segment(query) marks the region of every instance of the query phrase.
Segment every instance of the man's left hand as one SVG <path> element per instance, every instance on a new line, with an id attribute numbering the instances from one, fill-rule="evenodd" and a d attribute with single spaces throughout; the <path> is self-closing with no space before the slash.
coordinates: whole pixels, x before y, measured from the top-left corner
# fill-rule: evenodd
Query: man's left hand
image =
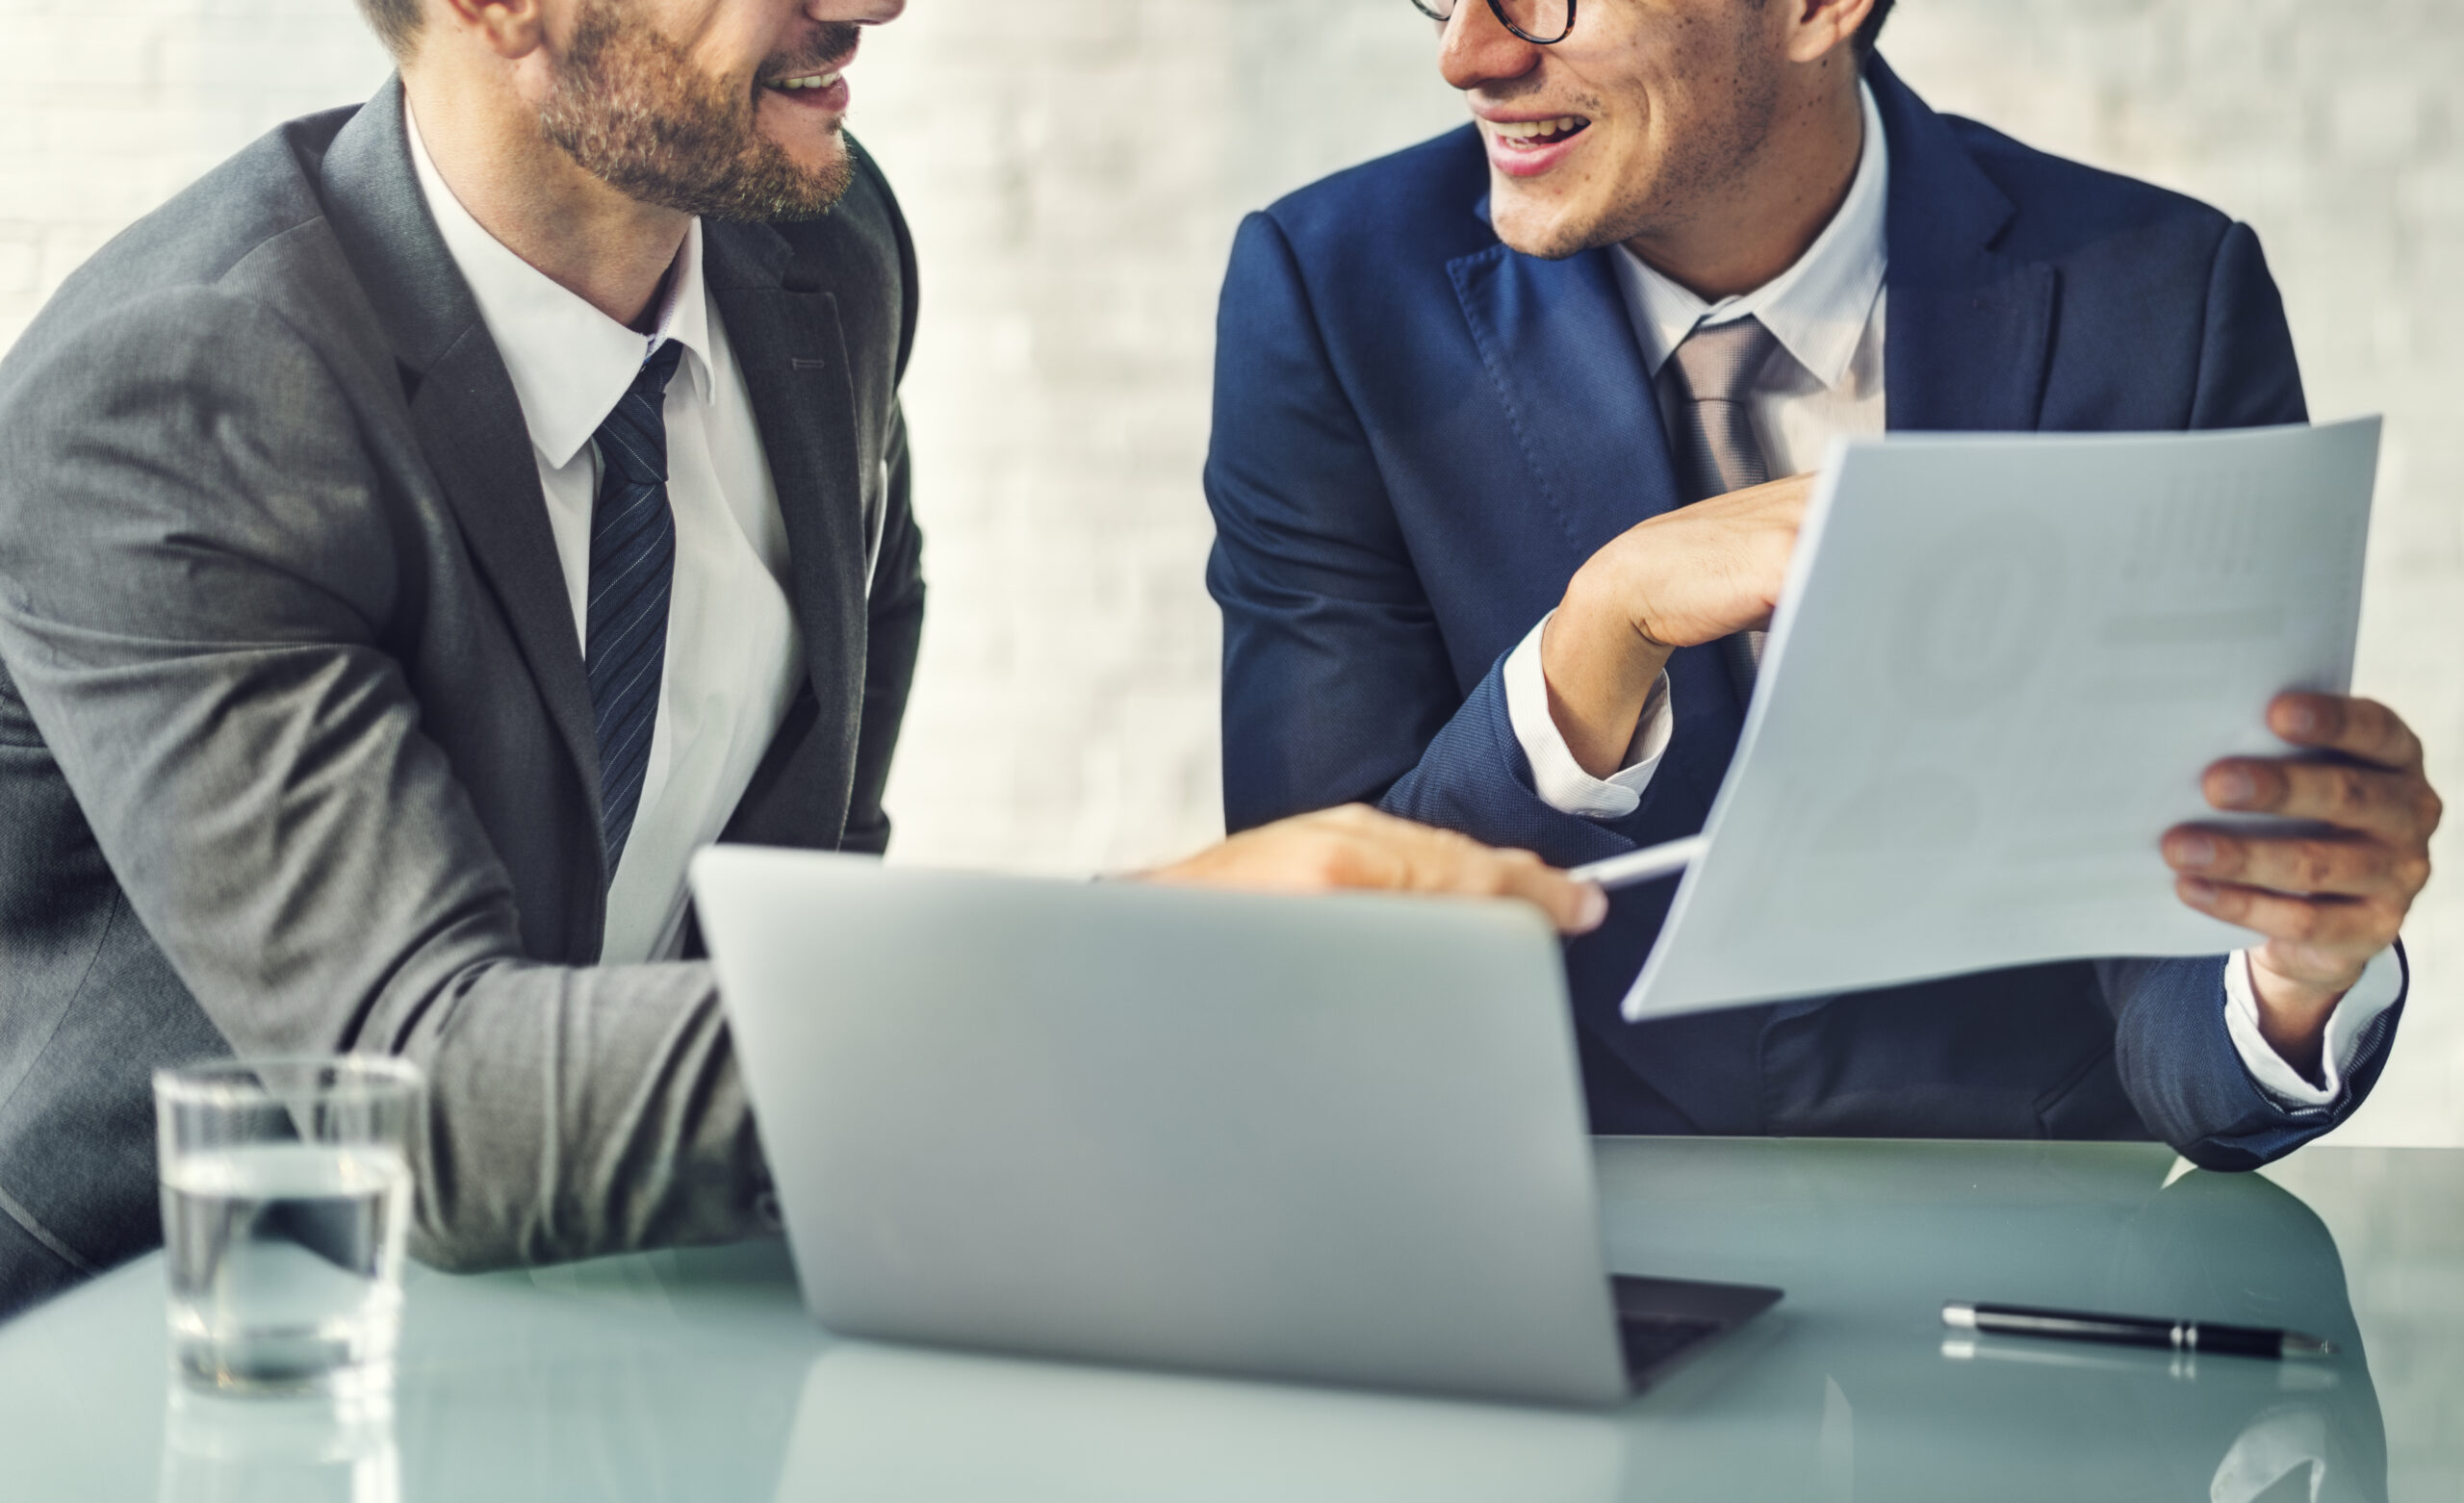
<path id="1" fill-rule="evenodd" d="M 2163 850 L 2186 904 L 2266 936 L 2266 945 L 2250 953 L 2262 1033 L 2282 1058 L 2309 1079 L 2318 1079 L 2326 1019 L 2371 960 L 2394 942 L 2412 903 L 2429 876 L 2428 838 L 2441 820 L 2443 804 L 2424 775 L 2422 744 L 2396 713 L 2368 699 L 2296 693 L 2278 696 L 2267 712 L 2271 729 L 2288 743 L 2335 754 L 2321 761 L 2239 757 L 2218 761 L 2203 776 L 2203 793 L 2216 809 L 2310 821 L 2325 828 L 2319 835 L 2277 837 L 2188 824 L 2166 833 Z"/>
<path id="2" fill-rule="evenodd" d="M 1425 827 L 1359 803 L 1294 817 L 1245 831 L 1178 863 L 1143 874 L 1148 881 L 1254 890 L 1310 892 L 1359 889 L 1524 900 L 1540 909 L 1562 933 L 1579 934 L 1597 928 L 1607 914 L 1607 898 L 1597 885 L 1577 881 L 1527 852 L 1494 850 L 1454 831 Z"/>

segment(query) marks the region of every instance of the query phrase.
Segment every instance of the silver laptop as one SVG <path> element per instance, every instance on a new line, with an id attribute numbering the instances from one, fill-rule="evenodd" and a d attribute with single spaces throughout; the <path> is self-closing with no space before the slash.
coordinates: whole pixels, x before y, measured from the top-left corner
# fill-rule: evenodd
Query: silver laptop
<path id="1" fill-rule="evenodd" d="M 1555 1403 L 1612 1404 L 1781 1297 L 1775 1288 L 1608 1277 L 1557 943 L 1537 914 L 1517 904 L 1356 896 L 1306 898 L 891 869 L 866 858 L 722 846 L 696 858 L 693 884 L 808 1308 L 840 1335 L 1087 1361 Z"/>

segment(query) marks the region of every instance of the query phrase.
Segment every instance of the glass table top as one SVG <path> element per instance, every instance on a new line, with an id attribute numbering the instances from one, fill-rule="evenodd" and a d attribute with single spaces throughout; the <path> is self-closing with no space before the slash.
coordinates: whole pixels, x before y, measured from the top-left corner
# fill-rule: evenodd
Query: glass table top
<path id="1" fill-rule="evenodd" d="M 52 1499 L 1389 1499 L 1593 1503 L 1666 1499 L 2208 1499 L 2220 1503 L 2464 1499 L 2464 1151 L 2310 1149 L 2261 1176 L 2206 1175 L 2149 1146 L 1610 1139 L 1597 1145 L 1610 1261 L 1617 1271 L 1780 1285 L 1786 1301 L 1620 1411 L 1563 1412 L 1092 1368 L 832 1341 L 803 1314 L 779 1243 L 654 1254 L 464 1279 L 413 1270 L 392 1412 L 361 1414 L 172 1394 L 166 1378 L 160 1259 L 141 1260 L 0 1328 L 0 1496 Z M 2043 1304 L 2290 1327 L 2335 1339 L 2337 1358 L 2298 1364 L 2004 1340 L 1962 1341 L 1938 1322 L 1945 1299 Z"/>

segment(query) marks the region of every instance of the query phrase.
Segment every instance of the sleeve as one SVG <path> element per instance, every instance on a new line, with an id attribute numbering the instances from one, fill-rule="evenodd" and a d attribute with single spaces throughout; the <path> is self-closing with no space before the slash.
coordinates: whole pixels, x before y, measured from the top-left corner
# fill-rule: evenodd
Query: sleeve
<path id="1" fill-rule="evenodd" d="M 2302 423 L 2308 419 L 2297 358 L 2280 297 L 2254 232 L 2246 224 L 2234 223 L 2224 232 L 2211 266 L 2196 386 L 2189 426 L 2194 429 L 2216 429 Z"/>
<path id="2" fill-rule="evenodd" d="M 564 969 L 525 957 L 511 882 L 444 752 L 421 732 L 420 710 L 389 641 L 389 624 L 418 575 L 398 541 L 416 525 L 377 478 L 348 400 L 311 346 L 270 310 L 218 292 L 183 288 L 138 299 L 12 371 L 0 397 L 0 652 L 137 918 L 230 1047 L 242 1054 L 358 1051 L 398 1055 L 422 1065 L 431 1085 L 425 1131 L 414 1154 L 419 1194 L 412 1250 L 425 1261 L 463 1269 L 742 1236 L 760 1229 L 768 1182 L 708 969 L 698 964 Z"/>
<path id="3" fill-rule="evenodd" d="M 2125 1090 L 2150 1132 L 2202 1168 L 2244 1171 L 2273 1161 L 2348 1120 L 2366 1099 L 2385 1066 L 2409 984 L 2409 969 L 2400 945 L 2394 952 L 2400 973 L 2398 997 L 2360 1029 L 2342 1093 L 2327 1106 L 2287 1106 L 2269 1093 L 2251 1074 L 2229 1033 L 2222 957 L 2097 961 L 2097 972 L 2117 1019 L 2116 1063 Z"/>
<path id="4" fill-rule="evenodd" d="M 1281 230 L 1268 215 L 1252 215 L 1240 226 L 1219 307 L 1212 440 L 1203 478 L 1218 532 L 1206 577 L 1223 617 L 1222 746 L 1226 827 L 1235 831 L 1293 814 L 1355 801 L 1458 830 L 1494 845 L 1530 849 L 1559 865 L 1622 853 L 1634 842 L 1599 823 L 1551 806 L 1539 794 L 1510 724 L 1500 661 L 1465 694 L 1406 547 L 1368 436 L 1328 357 L 1306 283 Z"/>
<path id="5" fill-rule="evenodd" d="M 2287 1108 L 2326 1108 L 2336 1104 L 2373 1025 L 2403 995 L 2403 968 L 2393 947 L 2371 959 L 2362 976 L 2329 1012 L 2323 1043 L 2322 1081 L 2314 1086 L 2278 1055 L 2261 1031 L 2255 984 L 2250 974 L 2251 951 L 2239 951 L 2226 958 L 2224 973 L 2227 1032 L 2247 1071 L 2270 1098 Z"/>

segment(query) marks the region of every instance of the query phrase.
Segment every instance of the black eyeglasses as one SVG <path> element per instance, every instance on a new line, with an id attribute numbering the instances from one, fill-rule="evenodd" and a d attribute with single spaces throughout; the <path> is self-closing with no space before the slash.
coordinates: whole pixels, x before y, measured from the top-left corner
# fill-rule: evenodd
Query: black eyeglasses
<path id="1" fill-rule="evenodd" d="M 1577 0 L 1486 0 L 1500 23 L 1520 39 L 1538 45 L 1550 45 L 1564 39 L 1574 26 Z M 1418 11 L 1440 22 L 1450 21 L 1460 0 L 1411 0 Z"/>

